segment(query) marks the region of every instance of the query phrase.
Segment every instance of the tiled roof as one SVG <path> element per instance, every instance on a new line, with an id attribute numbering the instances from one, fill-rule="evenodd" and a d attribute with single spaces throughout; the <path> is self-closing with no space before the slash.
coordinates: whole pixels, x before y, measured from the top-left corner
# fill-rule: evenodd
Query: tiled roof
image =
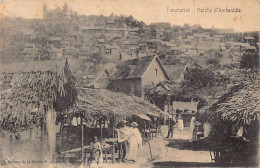
<path id="1" fill-rule="evenodd" d="M 154 58 L 156 56 L 154 55 L 152 56 L 147 56 L 139 58 L 128 60 L 127 60 L 123 62 L 118 66 L 118 70 L 115 72 L 114 77 L 115 79 L 119 79 L 129 77 L 141 77 Z M 134 70 L 133 68 L 131 74 L 130 76 L 130 71 L 131 71 L 130 67 L 132 67 L 135 66 Z"/>
<path id="2" fill-rule="evenodd" d="M 134 78 L 141 78 L 151 63 L 155 58 L 159 59 L 156 55 L 152 55 L 150 56 L 146 56 L 134 59 L 127 60 L 121 63 L 118 67 L 117 71 L 114 73 L 113 78 L 114 79 Z M 166 74 L 166 78 L 170 79 L 167 73 L 164 69 L 163 67 L 161 68 L 163 69 L 165 76 Z M 159 64 L 161 64 L 160 60 L 158 60 L 159 62 Z M 164 65 L 160 65 L 162 66 Z"/>

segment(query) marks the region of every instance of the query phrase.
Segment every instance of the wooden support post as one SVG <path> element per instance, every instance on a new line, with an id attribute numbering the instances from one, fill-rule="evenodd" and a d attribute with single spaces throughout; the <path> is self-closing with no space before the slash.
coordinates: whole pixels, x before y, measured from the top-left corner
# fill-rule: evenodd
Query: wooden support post
<path id="1" fill-rule="evenodd" d="M 102 132 L 102 120 L 100 118 L 100 144 L 102 149 L 102 135 L 103 137 Z"/>
<path id="2" fill-rule="evenodd" d="M 32 128 L 30 128 L 30 142 L 31 144 L 32 136 Z"/>
<path id="3" fill-rule="evenodd" d="M 81 162 L 83 166 L 85 164 L 84 159 L 84 128 L 82 120 L 83 120 L 83 118 L 81 115 Z"/>
<path id="4" fill-rule="evenodd" d="M 256 162 L 259 167 L 260 165 L 260 119 L 258 119 L 258 130 L 257 143 L 258 143 L 257 146 L 257 153 Z"/>
<path id="5" fill-rule="evenodd" d="M 114 154 L 116 153 L 114 153 L 115 149 L 115 145 L 113 141 L 112 148 L 112 163 L 115 163 L 115 158 Z M 115 118 L 113 118 L 113 125 L 111 126 L 113 126 L 112 130 L 113 138 L 115 138 Z"/>
<path id="6" fill-rule="evenodd" d="M 105 161 L 107 164 L 107 149 L 105 147 Z"/>
<path id="7" fill-rule="evenodd" d="M 150 143 L 150 140 L 148 138 L 148 142 L 150 151 L 151 161 L 153 159 L 152 156 L 152 151 Z"/>
<path id="8" fill-rule="evenodd" d="M 44 141 L 45 133 L 44 134 L 45 125 L 43 121 L 41 124 L 41 142 Z M 44 119 L 43 118 L 43 120 L 44 120 Z"/>
<path id="9" fill-rule="evenodd" d="M 54 157 L 56 150 L 55 152 L 56 139 L 55 124 L 56 116 L 56 112 L 52 110 L 48 110 L 46 116 L 46 124 L 48 139 L 47 143 L 49 144 L 49 151 L 47 153 L 46 158 L 47 156 L 47 161 L 52 161 L 50 162 L 55 163 L 55 157 Z"/>
<path id="10" fill-rule="evenodd" d="M 144 137 L 147 138 L 149 138 L 147 136 L 146 129 L 146 125 L 145 121 L 143 121 L 144 123 Z"/>
<path id="11" fill-rule="evenodd" d="M 54 134 L 53 132 L 54 136 L 53 139 L 54 137 L 53 144 L 53 160 L 52 160 L 55 165 L 56 163 L 56 131 L 55 127 L 56 117 L 56 111 L 53 111 L 52 115 L 53 113 L 53 128 Z"/>

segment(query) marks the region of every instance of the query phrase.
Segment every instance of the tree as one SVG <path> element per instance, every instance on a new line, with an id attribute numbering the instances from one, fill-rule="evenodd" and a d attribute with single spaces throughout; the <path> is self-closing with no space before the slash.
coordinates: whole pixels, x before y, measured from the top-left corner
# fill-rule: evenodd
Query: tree
<path id="1" fill-rule="evenodd" d="M 220 91 L 218 90 L 223 88 L 221 87 L 225 87 L 225 83 L 228 79 L 228 77 L 224 75 L 217 73 L 212 70 L 208 68 L 205 68 L 195 67 L 193 68 L 188 68 L 188 70 L 184 73 L 184 77 L 183 86 L 184 90 L 192 92 L 195 94 L 200 95 L 198 96 L 205 99 L 209 99 L 209 98 L 214 96 L 214 95 Z"/>
<path id="2" fill-rule="evenodd" d="M 185 29 L 186 29 L 190 28 L 189 24 L 185 23 L 183 27 Z"/>
<path id="3" fill-rule="evenodd" d="M 134 19 L 132 15 L 131 15 L 127 17 L 125 21 L 127 25 L 131 26 L 131 23 Z"/>
<path id="4" fill-rule="evenodd" d="M 170 32 L 164 31 L 163 33 L 164 39 L 162 40 L 166 41 L 170 41 L 171 37 L 170 39 Z"/>
<path id="5" fill-rule="evenodd" d="M 259 69 L 259 57 L 257 52 L 252 53 L 248 52 L 244 53 L 240 62 L 240 68 L 251 69 L 255 69 L 253 68 Z"/>

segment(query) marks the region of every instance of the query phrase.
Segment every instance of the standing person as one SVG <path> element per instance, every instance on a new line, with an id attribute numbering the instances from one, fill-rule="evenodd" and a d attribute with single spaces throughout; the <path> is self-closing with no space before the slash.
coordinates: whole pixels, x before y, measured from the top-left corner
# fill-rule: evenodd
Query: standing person
<path id="1" fill-rule="evenodd" d="M 92 150 L 90 159 L 90 163 L 89 167 L 91 168 L 102 167 L 103 159 L 103 155 L 101 146 L 97 137 L 96 135 L 94 138 L 93 144 L 92 142 L 91 144 Z"/>
<path id="2" fill-rule="evenodd" d="M 208 138 L 209 134 L 210 134 L 211 126 L 209 122 L 207 122 L 209 121 L 205 122 L 203 126 L 204 130 L 204 137 L 207 138 Z"/>
<path id="3" fill-rule="evenodd" d="M 126 126 L 127 122 L 128 121 L 124 120 L 122 121 L 121 122 L 121 128 L 117 129 L 118 140 L 119 150 L 119 156 L 118 161 L 121 162 L 121 161 L 124 162 L 126 161 L 126 157 L 125 159 L 127 152 L 127 141 L 129 134 L 129 127 Z"/>
<path id="4" fill-rule="evenodd" d="M 166 138 L 170 138 L 169 137 L 173 138 L 173 129 L 175 128 L 173 128 L 175 124 L 175 122 L 173 118 L 169 120 L 168 130 L 168 134 Z"/>
<path id="5" fill-rule="evenodd" d="M 179 115 L 178 123 L 178 127 L 181 134 L 181 130 L 182 132 L 184 128 L 183 122 L 183 119 L 181 115 Z"/>
<path id="6" fill-rule="evenodd" d="M 138 127 L 138 124 L 135 122 L 134 121 L 131 125 L 131 127 L 129 133 L 128 144 L 129 142 L 129 147 L 128 160 L 131 161 L 132 161 L 132 163 L 136 162 L 137 152 L 138 154 L 138 148 L 141 148 L 142 146 L 142 139 L 141 134 L 137 127 Z"/>
<path id="7" fill-rule="evenodd" d="M 193 142 L 197 140 L 197 127 L 195 122 L 196 120 L 197 119 L 193 116 L 191 119 L 190 126 L 190 131 L 191 137 L 190 138 L 190 142 Z"/>

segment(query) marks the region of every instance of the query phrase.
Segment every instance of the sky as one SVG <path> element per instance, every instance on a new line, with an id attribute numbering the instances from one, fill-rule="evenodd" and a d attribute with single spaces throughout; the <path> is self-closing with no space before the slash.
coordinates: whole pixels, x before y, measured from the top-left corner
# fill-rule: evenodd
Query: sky
<path id="1" fill-rule="evenodd" d="M 71 9 L 78 12 L 78 14 L 93 15 L 98 15 L 102 14 L 106 16 L 110 15 L 112 13 L 119 15 L 121 14 L 126 15 L 132 15 L 136 20 L 143 21 L 147 24 L 158 22 L 168 22 L 174 25 L 183 25 L 186 23 L 191 25 L 198 24 L 205 28 L 209 28 L 213 26 L 216 28 L 230 29 L 231 28 L 237 31 L 260 31 L 260 0 L 4 0 L 0 1 L 0 16 L 13 16 L 27 18 L 42 18 L 43 12 L 43 5 L 46 3 L 49 9 L 53 9 L 59 6 L 62 7 L 65 1 Z M 242 11 L 237 13 L 217 12 L 213 11 L 217 8 L 236 8 Z M 190 9 L 190 12 L 167 12 L 171 9 L 184 9 Z M 197 8 L 205 9 L 207 8 L 212 9 L 212 12 L 197 12 Z"/>

